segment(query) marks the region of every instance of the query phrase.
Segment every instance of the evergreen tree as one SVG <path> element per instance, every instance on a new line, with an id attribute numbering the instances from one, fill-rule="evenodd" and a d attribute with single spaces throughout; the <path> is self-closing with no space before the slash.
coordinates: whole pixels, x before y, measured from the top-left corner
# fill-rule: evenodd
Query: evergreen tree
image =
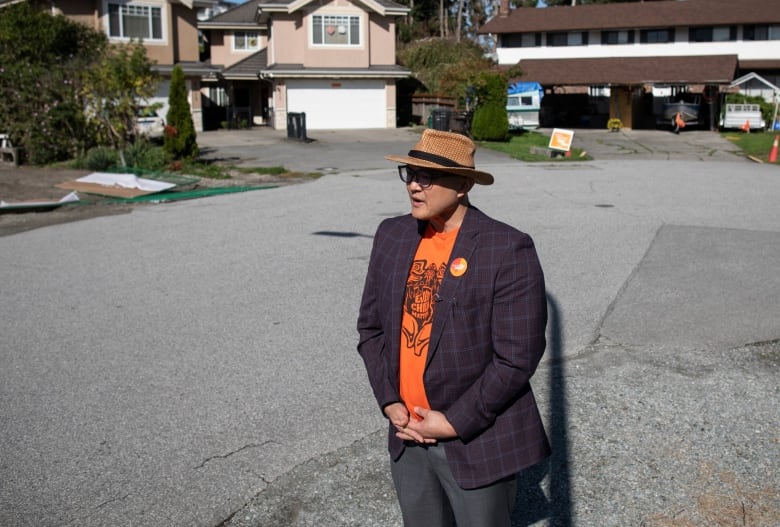
<path id="1" fill-rule="evenodd" d="M 170 84 L 169 101 L 169 108 L 166 118 L 166 130 L 164 140 L 164 150 L 177 159 L 190 159 L 198 156 L 198 148 L 196 140 L 196 134 L 187 97 L 184 75 L 180 66 L 176 65 L 173 70 Z"/>
<path id="2" fill-rule="evenodd" d="M 483 72 L 478 77 L 475 83 L 478 103 L 473 115 L 471 134 L 475 140 L 492 141 L 504 141 L 508 138 L 509 124 L 506 111 L 507 93 L 507 79 L 506 74 L 497 72 Z"/>

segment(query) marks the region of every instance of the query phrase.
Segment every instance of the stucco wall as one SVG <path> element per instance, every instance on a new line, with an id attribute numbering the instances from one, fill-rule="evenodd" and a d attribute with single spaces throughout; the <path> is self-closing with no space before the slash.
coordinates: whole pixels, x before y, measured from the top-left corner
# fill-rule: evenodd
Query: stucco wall
<path id="1" fill-rule="evenodd" d="M 267 35 L 265 32 L 261 33 L 258 28 L 258 38 L 259 44 L 258 49 L 248 50 L 234 50 L 234 37 L 232 31 L 211 30 L 210 34 L 210 43 L 211 63 L 221 65 L 228 67 L 267 47 L 268 43 Z"/>
<path id="2" fill-rule="evenodd" d="M 195 11 L 179 4 L 170 4 L 173 24 L 173 32 L 168 40 L 174 39 L 174 53 L 172 58 L 174 62 L 197 62 L 199 59 L 199 49 L 198 40 L 197 19 Z"/>
<path id="3" fill-rule="evenodd" d="M 369 37 L 370 47 L 370 63 L 374 65 L 393 65 L 396 63 L 395 50 L 395 20 L 390 17 L 382 17 L 375 13 L 370 14 L 370 33 Z"/>
<path id="4" fill-rule="evenodd" d="M 303 20 L 303 15 L 299 12 L 291 14 L 274 14 L 272 30 L 273 34 L 272 48 L 269 48 L 269 64 L 273 63 L 280 64 L 303 64 L 305 56 L 305 47 L 300 44 L 306 41 L 307 35 Z"/>
<path id="5" fill-rule="evenodd" d="M 301 64 L 309 68 L 366 68 L 372 65 L 388 65 L 395 64 L 394 22 L 375 14 L 370 14 L 363 8 L 346 0 L 336 0 L 323 5 L 299 11 L 290 15 L 275 14 L 273 20 L 274 41 L 269 47 L 269 63 L 284 64 Z M 325 46 L 312 44 L 312 15 L 356 15 L 361 17 L 361 27 L 360 44 L 353 46 Z"/>

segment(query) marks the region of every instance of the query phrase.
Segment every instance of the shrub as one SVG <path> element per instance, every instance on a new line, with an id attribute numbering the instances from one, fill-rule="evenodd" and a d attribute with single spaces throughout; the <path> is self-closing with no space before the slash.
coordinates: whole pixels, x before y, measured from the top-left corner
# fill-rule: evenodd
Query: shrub
<path id="1" fill-rule="evenodd" d="M 125 151 L 125 160 L 128 166 L 147 170 L 156 171 L 163 170 L 169 164 L 170 160 L 168 156 L 162 147 L 156 146 L 143 139 L 129 145 Z"/>
<path id="2" fill-rule="evenodd" d="M 90 149 L 87 153 L 84 164 L 87 169 L 98 171 L 106 170 L 118 164 L 119 157 L 116 151 L 109 147 L 101 147 L 103 146 Z"/>
<path id="3" fill-rule="evenodd" d="M 506 111 L 507 93 L 507 83 L 506 76 L 500 73 L 482 72 L 475 81 L 474 87 L 478 100 L 478 104 L 473 116 L 471 132 L 474 139 L 485 141 L 505 141 L 509 136 L 509 124 Z"/>
<path id="4" fill-rule="evenodd" d="M 9 134 L 14 144 L 22 148 L 25 160 L 34 164 L 46 164 L 71 158 L 94 144 L 91 128 L 87 126 L 84 114 L 83 85 L 86 72 L 107 41 L 106 35 L 61 16 L 52 16 L 36 2 L 12 2 L 0 10 L 0 115 L 0 131 Z"/>
<path id="5" fill-rule="evenodd" d="M 509 125 L 505 107 L 497 105 L 494 103 L 489 103 L 477 107 L 474 113 L 472 124 L 471 133 L 474 139 L 480 141 L 505 141 L 509 136 Z"/>

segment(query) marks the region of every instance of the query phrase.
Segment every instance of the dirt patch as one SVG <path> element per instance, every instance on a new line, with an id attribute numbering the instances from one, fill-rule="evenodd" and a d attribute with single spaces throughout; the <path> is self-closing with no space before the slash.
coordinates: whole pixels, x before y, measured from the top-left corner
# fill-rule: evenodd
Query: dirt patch
<path id="1" fill-rule="evenodd" d="M 0 210 L 0 236 L 13 234 L 51 225 L 77 221 L 96 217 L 129 213 L 135 208 L 149 205 L 143 202 L 123 203 L 109 197 L 80 193 L 79 197 L 81 201 L 75 204 L 43 209 L 4 211 Z M 25 201 L 58 201 L 70 192 L 57 187 L 56 185 L 88 175 L 93 171 L 41 167 L 19 166 L 0 166 L 0 200 L 10 203 Z M 285 185 L 311 181 L 310 177 L 300 174 L 267 175 L 263 174 L 247 174 L 236 171 L 229 179 L 219 179 L 195 178 L 197 182 L 187 187 L 188 190 L 240 186 Z"/>

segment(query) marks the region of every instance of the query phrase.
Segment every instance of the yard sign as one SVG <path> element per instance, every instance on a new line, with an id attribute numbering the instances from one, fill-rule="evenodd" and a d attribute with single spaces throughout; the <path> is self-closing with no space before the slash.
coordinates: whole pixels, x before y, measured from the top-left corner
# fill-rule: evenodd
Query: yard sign
<path id="1" fill-rule="evenodd" d="M 573 138 L 574 131 L 555 128 L 554 127 L 548 147 L 550 149 L 567 152 L 570 150 Z"/>

